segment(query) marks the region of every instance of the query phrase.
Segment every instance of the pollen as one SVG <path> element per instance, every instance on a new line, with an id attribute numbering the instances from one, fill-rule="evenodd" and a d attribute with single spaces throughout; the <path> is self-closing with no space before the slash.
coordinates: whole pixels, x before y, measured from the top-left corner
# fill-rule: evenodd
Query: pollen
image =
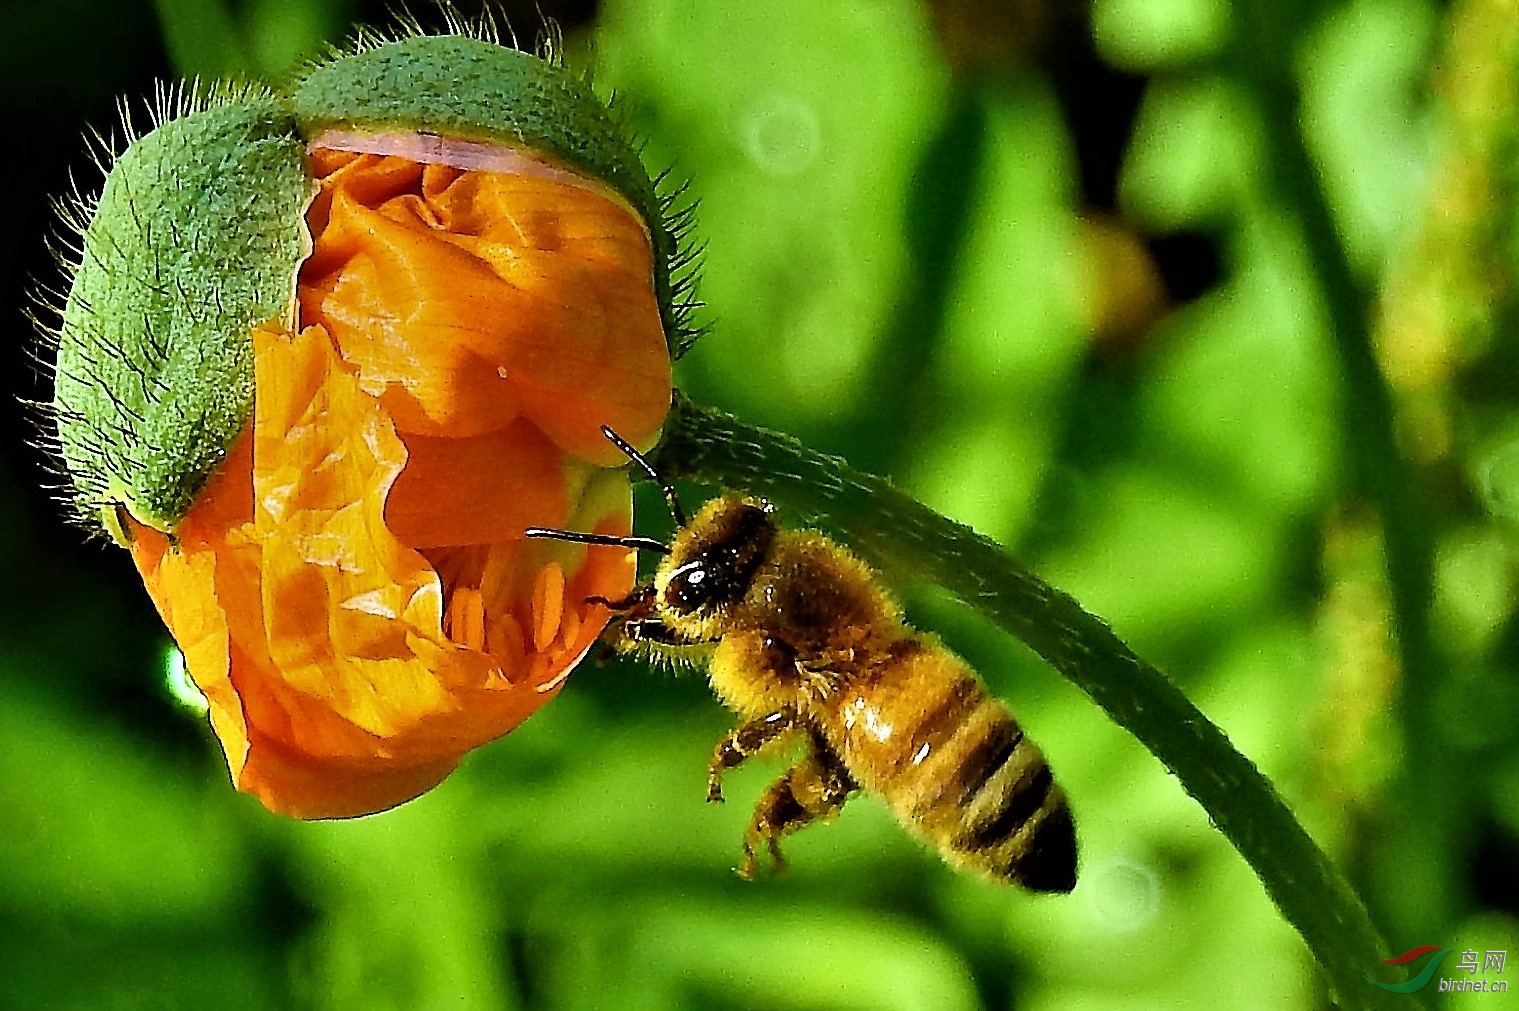
<path id="1" fill-rule="evenodd" d="M 535 650 L 546 651 L 558 636 L 564 611 L 565 576 L 561 567 L 556 562 L 549 562 L 541 569 L 536 578 L 532 597 L 533 639 Z"/>

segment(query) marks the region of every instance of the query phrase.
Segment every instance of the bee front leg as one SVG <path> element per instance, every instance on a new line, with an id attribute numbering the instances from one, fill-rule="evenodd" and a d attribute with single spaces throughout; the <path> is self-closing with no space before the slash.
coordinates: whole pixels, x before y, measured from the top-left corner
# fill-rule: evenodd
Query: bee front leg
<path id="1" fill-rule="evenodd" d="M 758 847 L 763 843 L 767 847 L 776 873 L 784 869 L 785 862 L 780 849 L 780 839 L 816 820 L 829 820 L 841 810 L 850 794 L 859 787 L 837 756 L 822 743 L 814 740 L 811 750 L 761 797 L 745 836 L 743 862 L 737 871 L 745 880 L 752 880 L 758 872 Z"/>
<path id="2" fill-rule="evenodd" d="M 719 803 L 723 801 L 721 779 L 727 770 L 737 767 L 750 757 L 794 730 L 798 724 L 798 713 L 794 707 L 784 707 L 763 717 L 740 725 L 716 745 L 709 766 L 708 803 Z"/>
<path id="3" fill-rule="evenodd" d="M 688 638 L 666 624 L 657 617 L 628 617 L 620 625 L 617 635 L 623 640 L 630 643 L 650 643 L 662 646 L 680 648 L 704 645 L 707 641 Z"/>
<path id="4" fill-rule="evenodd" d="M 636 587 L 623 598 L 613 599 L 598 595 L 589 596 L 585 598 L 586 603 L 599 604 L 618 614 L 626 614 L 631 612 L 638 616 L 651 612 L 655 594 L 653 585 L 642 585 Z"/>

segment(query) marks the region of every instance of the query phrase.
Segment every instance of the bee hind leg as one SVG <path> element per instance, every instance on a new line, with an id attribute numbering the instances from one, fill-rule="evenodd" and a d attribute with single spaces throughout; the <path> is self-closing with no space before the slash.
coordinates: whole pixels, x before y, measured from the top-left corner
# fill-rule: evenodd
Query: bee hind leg
<path id="1" fill-rule="evenodd" d="M 774 871 L 779 872 L 786 867 L 780 848 L 780 838 L 797 831 L 816 820 L 830 820 L 841 810 L 850 795 L 858 786 L 832 751 L 816 742 L 807 755 L 795 764 L 767 790 L 758 803 L 744 840 L 744 859 L 737 873 L 746 880 L 752 880 L 759 871 L 758 847 L 763 844 L 769 853 Z"/>

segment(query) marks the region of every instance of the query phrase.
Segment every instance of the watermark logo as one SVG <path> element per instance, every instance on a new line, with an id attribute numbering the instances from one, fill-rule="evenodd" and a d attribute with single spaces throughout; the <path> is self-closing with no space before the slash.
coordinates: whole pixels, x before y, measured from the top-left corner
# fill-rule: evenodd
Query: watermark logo
<path id="1" fill-rule="evenodd" d="M 1441 977 L 1438 987 L 1439 992 L 1508 992 L 1507 980 L 1486 978 L 1490 972 L 1494 976 L 1502 975 L 1506 965 L 1506 950 L 1487 950 L 1481 953 L 1474 949 L 1463 949 L 1455 968 L 1457 973 L 1466 972 L 1466 977 Z M 1421 972 L 1413 978 L 1401 984 L 1388 984 L 1365 976 L 1373 985 L 1394 993 L 1410 993 L 1421 990 L 1429 984 L 1446 956 L 1455 950 L 1431 944 L 1414 947 L 1401 955 L 1383 960 L 1388 965 L 1403 965 L 1413 962 L 1429 954 L 1434 953 Z M 1484 978 L 1474 978 L 1480 973 Z"/>

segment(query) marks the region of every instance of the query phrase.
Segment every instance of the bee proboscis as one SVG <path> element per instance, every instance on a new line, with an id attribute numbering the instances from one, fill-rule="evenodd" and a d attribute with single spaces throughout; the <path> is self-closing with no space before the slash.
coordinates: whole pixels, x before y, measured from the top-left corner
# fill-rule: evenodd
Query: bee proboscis
<path id="1" fill-rule="evenodd" d="M 600 601 L 619 614 L 612 641 L 619 650 L 658 653 L 686 661 L 703 657 L 716 695 L 742 720 L 715 748 L 709 768 L 708 801 L 720 801 L 723 774 L 773 744 L 800 740 L 804 754 L 762 795 L 746 832 L 741 875 L 753 878 L 762 846 L 781 867 L 780 839 L 814 821 L 833 818 L 857 790 L 876 796 L 908 830 L 961 869 L 1042 892 L 1069 892 L 1076 881 L 1076 839 L 1067 803 L 1039 749 L 1027 739 L 1005 704 L 989 694 L 972 669 L 943 645 L 907 626 L 899 606 L 863 561 L 816 530 L 780 528 L 765 500 L 731 494 L 713 498 L 688 521 L 671 487 L 636 450 L 607 428 L 603 432 L 660 485 L 679 528 L 671 542 L 532 528 L 526 535 L 657 551 L 665 556 L 653 577 L 620 601 Z"/>

